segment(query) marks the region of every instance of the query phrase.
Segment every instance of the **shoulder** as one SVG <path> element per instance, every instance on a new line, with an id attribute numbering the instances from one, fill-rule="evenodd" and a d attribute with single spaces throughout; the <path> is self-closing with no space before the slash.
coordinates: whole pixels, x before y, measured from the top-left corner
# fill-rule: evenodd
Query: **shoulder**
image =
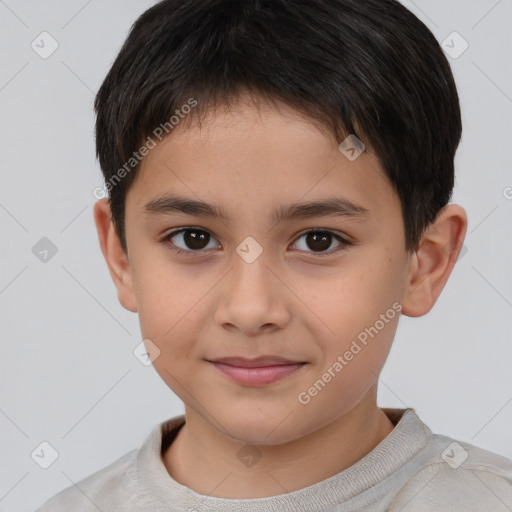
<path id="1" fill-rule="evenodd" d="M 132 488 L 137 483 L 136 472 L 136 459 L 138 450 L 132 450 L 124 455 L 114 462 L 84 479 L 69 486 L 51 498 L 35 512 L 70 512 L 86 512 L 93 511 L 118 509 L 117 504 L 122 510 L 122 506 L 126 501 L 126 495 L 131 494 Z"/>
<path id="2" fill-rule="evenodd" d="M 410 476 L 394 503 L 398 510 L 419 512 L 435 510 L 439 512 L 461 510 L 467 512 L 487 510 L 509 512 L 512 508 L 512 460 L 470 444 L 440 435 L 432 435 L 427 445 L 412 462 L 416 462 L 409 468 Z"/>

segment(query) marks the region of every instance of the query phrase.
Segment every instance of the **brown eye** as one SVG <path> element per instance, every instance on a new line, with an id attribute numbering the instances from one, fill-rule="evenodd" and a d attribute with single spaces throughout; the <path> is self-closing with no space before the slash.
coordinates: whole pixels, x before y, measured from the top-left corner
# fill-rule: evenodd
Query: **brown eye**
<path id="1" fill-rule="evenodd" d="M 306 243 L 308 247 L 315 251 L 324 251 L 328 249 L 332 242 L 332 238 L 333 238 L 332 234 L 325 232 L 309 232 L 306 236 Z"/>
<path id="2" fill-rule="evenodd" d="M 187 252 L 200 251 L 206 248 L 212 248 L 208 246 L 213 239 L 208 231 L 196 228 L 184 228 L 173 232 L 166 236 L 165 240 L 178 248 L 178 250 L 182 250 Z"/>
<path id="3" fill-rule="evenodd" d="M 208 244 L 210 237 L 209 233 L 198 231 L 188 230 L 184 232 L 183 239 L 188 248 L 195 250 L 203 249 Z"/>
<path id="4" fill-rule="evenodd" d="M 297 240 L 299 241 L 294 244 L 296 248 L 302 251 L 307 252 L 321 256 L 325 254 L 326 256 L 335 253 L 351 244 L 339 235 L 327 230 L 317 230 L 311 230 L 302 234 Z M 336 242 L 336 246 L 332 247 L 333 242 Z"/>

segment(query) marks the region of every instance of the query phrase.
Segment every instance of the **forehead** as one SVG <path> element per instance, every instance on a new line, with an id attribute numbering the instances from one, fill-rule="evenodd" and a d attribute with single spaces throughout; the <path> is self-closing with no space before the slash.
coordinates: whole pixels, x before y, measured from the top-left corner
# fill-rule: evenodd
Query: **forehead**
<path id="1" fill-rule="evenodd" d="M 264 102 L 257 104 L 242 101 L 229 107 L 212 110 L 197 123 L 184 123 L 176 128 L 145 157 L 127 197 L 127 202 L 142 212 L 150 202 L 154 203 L 167 195 L 213 200 L 217 205 L 226 207 L 226 216 L 230 207 L 258 205 L 268 210 L 273 203 L 274 220 L 279 214 L 275 207 L 279 203 L 291 203 L 341 195 L 369 211 L 393 199 L 393 192 L 375 156 L 368 151 L 352 162 L 340 150 L 334 136 L 307 117 L 283 104 L 275 105 Z"/>

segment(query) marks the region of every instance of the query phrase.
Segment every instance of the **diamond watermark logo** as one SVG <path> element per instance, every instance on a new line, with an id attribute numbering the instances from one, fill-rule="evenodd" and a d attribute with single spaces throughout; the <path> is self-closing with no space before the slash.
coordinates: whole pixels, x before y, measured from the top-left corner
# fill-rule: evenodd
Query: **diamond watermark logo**
<path id="1" fill-rule="evenodd" d="M 454 31 L 441 43 L 443 49 L 451 58 L 456 59 L 458 58 L 468 49 L 469 45 L 468 43 L 458 32 Z"/>
<path id="2" fill-rule="evenodd" d="M 353 161 L 357 159 L 366 149 L 364 144 L 355 134 L 351 134 L 340 143 L 338 147 L 339 150 L 348 160 Z"/>
<path id="3" fill-rule="evenodd" d="M 57 459 L 59 455 L 57 451 L 49 442 L 43 441 L 31 452 L 31 457 L 34 461 L 39 466 L 43 469 L 48 469 Z"/>
<path id="4" fill-rule="evenodd" d="M 134 356 L 139 360 L 139 362 L 145 366 L 150 366 L 160 355 L 160 350 L 156 344 L 149 339 L 144 339 L 133 351 Z"/>
<path id="5" fill-rule="evenodd" d="M 43 31 L 32 41 L 31 46 L 34 51 L 43 59 L 47 59 L 58 49 L 59 45 L 57 41 L 47 31 Z"/>
<path id="6" fill-rule="evenodd" d="M 51 240 L 46 237 L 42 237 L 32 248 L 32 253 L 43 263 L 48 263 L 58 251 L 57 247 Z"/>
<path id="7" fill-rule="evenodd" d="M 441 457 L 448 465 L 455 469 L 461 466 L 468 457 L 469 455 L 467 451 L 458 443 L 454 441 L 446 447 L 444 451 L 442 452 Z"/>
<path id="8" fill-rule="evenodd" d="M 240 243 L 236 250 L 237 253 L 249 264 L 253 262 L 262 254 L 263 250 L 262 246 L 256 241 L 253 237 L 249 236 Z"/>
<path id="9" fill-rule="evenodd" d="M 464 243 L 461 248 L 460 252 L 458 256 L 457 261 L 460 261 L 468 252 L 468 248 Z"/>
<path id="10" fill-rule="evenodd" d="M 261 451 L 253 445 L 244 445 L 237 453 L 238 458 L 247 468 L 251 468 L 261 459 L 262 455 Z"/>

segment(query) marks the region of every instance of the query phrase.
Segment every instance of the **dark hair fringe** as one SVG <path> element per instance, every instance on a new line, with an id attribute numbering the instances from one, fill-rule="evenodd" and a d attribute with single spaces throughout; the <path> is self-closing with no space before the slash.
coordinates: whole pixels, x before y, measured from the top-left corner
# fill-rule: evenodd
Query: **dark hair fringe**
<path id="1" fill-rule="evenodd" d="M 191 98 L 198 100 L 198 106 L 185 119 L 185 124 L 200 121 L 206 113 L 220 105 L 230 105 L 244 93 L 273 102 L 284 102 L 328 130 L 339 144 L 348 134 L 355 134 L 377 157 L 400 199 L 405 228 L 406 249 L 415 250 L 424 231 L 450 199 L 454 184 L 454 158 L 462 133 L 459 99 L 449 63 L 433 34 L 416 16 L 395 0 L 163 0 L 142 14 L 135 23 L 97 94 L 94 106 L 96 114 L 96 153 L 106 182 L 122 167 L 153 131 Z M 124 222 L 126 193 L 136 176 L 136 168 L 110 190 L 109 200 L 116 231 L 123 246 L 127 251 Z"/>

